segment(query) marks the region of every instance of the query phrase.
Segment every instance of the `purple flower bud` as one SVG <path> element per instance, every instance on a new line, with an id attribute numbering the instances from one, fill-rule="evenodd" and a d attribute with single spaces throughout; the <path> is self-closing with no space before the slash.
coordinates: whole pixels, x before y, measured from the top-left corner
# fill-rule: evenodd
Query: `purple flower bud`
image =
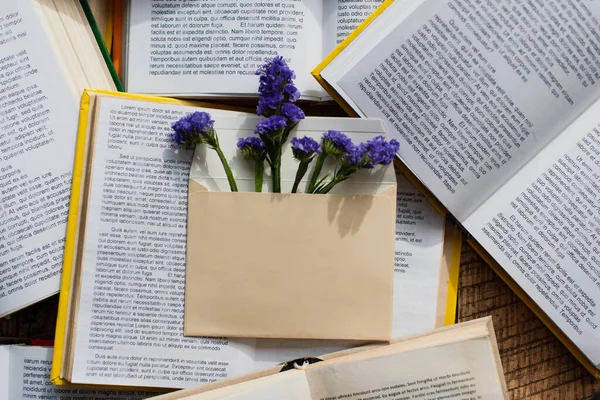
<path id="1" fill-rule="evenodd" d="M 287 119 L 282 116 L 275 115 L 264 119 L 259 122 L 256 127 L 255 133 L 268 136 L 273 134 L 283 128 L 287 125 Z"/>
<path id="2" fill-rule="evenodd" d="M 353 150 L 354 146 L 350 138 L 344 134 L 338 131 L 333 130 L 329 130 L 323 134 L 321 142 L 321 146 L 324 153 L 329 155 L 336 156 L 346 153 L 348 153 Z"/>
<path id="3" fill-rule="evenodd" d="M 209 114 L 205 112 L 195 112 L 181 118 L 181 119 L 172 124 L 173 133 L 171 135 L 171 140 L 175 143 L 182 146 L 190 148 L 200 143 L 204 142 L 212 146 L 216 136 L 213 128 L 214 122 Z"/>
<path id="4" fill-rule="evenodd" d="M 305 118 L 305 114 L 299 107 L 294 104 L 290 103 L 284 103 L 281 108 L 281 112 L 283 116 L 287 117 L 290 123 L 294 124 Z"/>
<path id="5" fill-rule="evenodd" d="M 263 141 L 259 138 L 255 137 L 250 137 L 246 138 L 239 138 L 237 144 L 238 149 L 240 149 L 246 160 L 254 160 L 260 157 L 264 156 L 265 149 L 265 145 Z"/>
<path id="6" fill-rule="evenodd" d="M 287 95 L 288 102 L 294 102 L 299 98 L 300 94 L 293 84 L 295 77 L 294 71 L 290 69 L 283 57 L 278 56 L 267 62 L 256 71 L 256 75 L 259 75 L 259 86 L 258 91 L 260 95 L 257 111 L 257 115 L 270 116 L 279 109 L 285 100 Z"/>
<path id="7" fill-rule="evenodd" d="M 299 138 L 295 137 L 291 139 L 292 151 L 295 158 L 300 161 L 306 160 L 315 154 L 320 154 L 321 150 L 318 142 L 313 139 L 309 137 Z"/>
<path id="8" fill-rule="evenodd" d="M 367 161 L 366 167 L 371 168 L 376 165 L 387 165 L 391 163 L 399 149 L 400 145 L 394 138 L 388 142 L 386 141 L 384 136 L 378 136 L 365 143 L 365 154 Z"/>

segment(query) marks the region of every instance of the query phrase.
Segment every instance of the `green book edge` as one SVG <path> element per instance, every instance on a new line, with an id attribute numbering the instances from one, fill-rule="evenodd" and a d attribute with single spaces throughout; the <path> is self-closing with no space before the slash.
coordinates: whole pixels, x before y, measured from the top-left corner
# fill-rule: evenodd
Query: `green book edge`
<path id="1" fill-rule="evenodd" d="M 116 87 L 119 92 L 124 92 L 124 89 L 113 63 L 109 52 L 104 42 L 104 39 L 101 34 L 90 7 L 87 0 L 80 0 L 80 3 L 88 21 L 95 38 L 97 42 L 103 57 Z"/>

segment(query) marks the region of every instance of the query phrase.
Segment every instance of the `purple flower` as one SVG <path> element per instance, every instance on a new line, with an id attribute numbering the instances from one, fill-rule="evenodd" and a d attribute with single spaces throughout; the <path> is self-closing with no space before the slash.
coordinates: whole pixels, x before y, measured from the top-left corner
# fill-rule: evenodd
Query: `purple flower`
<path id="1" fill-rule="evenodd" d="M 209 114 L 205 112 L 194 112 L 180 119 L 172 124 L 173 133 L 171 133 L 171 140 L 175 143 L 184 147 L 191 148 L 200 143 L 205 143 L 213 147 L 216 143 L 216 137 L 213 126 L 214 122 Z"/>
<path id="2" fill-rule="evenodd" d="M 260 135 L 264 135 L 269 136 L 283 128 L 287 126 L 287 119 L 282 116 L 276 115 L 269 117 L 262 120 L 257 124 L 255 132 Z"/>
<path id="3" fill-rule="evenodd" d="M 364 156 L 365 154 L 365 145 L 366 144 L 362 143 L 357 146 L 353 145 L 351 147 L 347 153 L 345 161 L 350 165 L 356 167 L 361 168 L 365 162 Z"/>
<path id="4" fill-rule="evenodd" d="M 301 94 L 299 90 L 292 84 L 289 84 L 284 87 L 284 94 L 288 94 L 288 102 L 293 103 L 294 103 L 300 98 Z"/>
<path id="5" fill-rule="evenodd" d="M 265 151 L 265 145 L 263 141 L 259 138 L 255 137 L 250 137 L 246 138 L 239 138 L 237 144 L 238 149 L 240 149 L 245 159 L 250 160 L 254 160 L 263 156 Z"/>
<path id="6" fill-rule="evenodd" d="M 325 154 L 335 156 L 350 152 L 354 146 L 350 138 L 344 134 L 338 131 L 333 130 L 329 130 L 323 134 L 321 141 L 321 146 Z"/>
<path id="7" fill-rule="evenodd" d="M 387 165 L 391 163 L 399 149 L 400 145 L 394 138 L 388 142 L 386 141 L 384 136 L 378 136 L 364 143 L 364 152 L 367 162 L 365 167 L 370 168 L 374 167 L 376 165 Z"/>
<path id="8" fill-rule="evenodd" d="M 281 108 L 281 112 L 283 116 L 287 117 L 290 123 L 295 124 L 301 120 L 305 118 L 305 114 L 299 107 L 294 104 L 290 103 L 284 103 Z"/>
<path id="9" fill-rule="evenodd" d="M 300 161 L 307 160 L 315 154 L 320 154 L 321 150 L 318 142 L 311 138 L 306 136 L 300 139 L 296 137 L 291 139 L 292 151 L 295 158 Z"/>
<path id="10" fill-rule="evenodd" d="M 258 91 L 260 96 L 257 108 L 257 115 L 270 116 L 279 110 L 286 98 L 288 102 L 294 102 L 298 99 L 300 94 L 293 84 L 295 77 L 294 71 L 290 69 L 283 57 L 277 56 L 262 66 L 256 71 L 256 75 L 259 75 L 259 86 Z"/>
<path id="11" fill-rule="evenodd" d="M 280 106 L 283 102 L 284 98 L 283 94 L 279 92 L 265 94 L 260 96 L 258 103 L 257 110 L 257 115 L 268 116 L 273 114 Z"/>

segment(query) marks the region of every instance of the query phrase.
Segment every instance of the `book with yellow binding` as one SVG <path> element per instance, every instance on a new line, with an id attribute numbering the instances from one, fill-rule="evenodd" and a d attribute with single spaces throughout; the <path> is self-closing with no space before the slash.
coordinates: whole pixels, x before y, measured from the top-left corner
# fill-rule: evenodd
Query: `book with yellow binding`
<path id="1" fill-rule="evenodd" d="M 288 359 L 317 355 L 354 346 L 359 343 L 321 340 L 279 340 L 208 338 L 187 338 L 183 336 L 183 308 L 188 180 L 191 152 L 173 149 L 169 142 L 170 124 L 187 113 L 198 110 L 209 111 L 216 122 L 248 115 L 234 110 L 218 109 L 215 105 L 120 93 L 89 90 L 82 97 L 80 120 L 55 345 L 55 352 L 51 379 L 54 384 L 72 384 L 167 388 L 182 388 L 236 376 L 271 366 Z M 455 322 L 458 262 L 460 255 L 460 234 L 437 213 L 408 182 L 399 178 L 396 251 L 398 259 L 394 268 L 394 292 L 406 297 L 421 296 L 418 307 L 400 297 L 394 301 L 394 336 L 424 331 Z"/>
<path id="2" fill-rule="evenodd" d="M 427 190 L 434 203 L 446 209 L 460 227 L 469 234 L 469 241 L 595 377 L 600 377 L 600 258 L 600 211 L 596 202 L 600 194 L 600 138 L 599 131 L 600 89 L 598 70 L 600 55 L 595 42 L 600 30 L 593 21 L 600 17 L 600 5 L 557 1 L 556 7 L 513 1 L 510 6 L 497 7 L 490 4 L 471 7 L 462 1 L 447 2 L 391 0 L 387 1 L 313 71 L 315 77 L 338 103 L 354 116 L 383 118 L 391 136 L 401 141 L 399 160 Z M 568 40 L 569 52 L 561 47 Z M 560 32 L 570 31 L 563 40 Z"/>

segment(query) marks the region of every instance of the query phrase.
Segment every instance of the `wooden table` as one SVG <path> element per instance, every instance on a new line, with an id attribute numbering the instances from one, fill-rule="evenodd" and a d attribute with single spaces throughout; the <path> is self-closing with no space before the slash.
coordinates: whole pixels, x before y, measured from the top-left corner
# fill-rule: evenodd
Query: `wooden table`
<path id="1" fill-rule="evenodd" d="M 600 380 L 596 381 L 576 360 L 529 309 L 511 291 L 465 242 L 462 252 L 458 307 L 458 321 L 465 321 L 489 315 L 493 318 L 507 384 L 512 399 L 592 399 L 596 393 L 600 393 Z M 15 314 L 9 319 L 0 321 L 0 341 L 7 342 L 15 338 L 53 339 L 58 301 L 56 296 Z"/>

